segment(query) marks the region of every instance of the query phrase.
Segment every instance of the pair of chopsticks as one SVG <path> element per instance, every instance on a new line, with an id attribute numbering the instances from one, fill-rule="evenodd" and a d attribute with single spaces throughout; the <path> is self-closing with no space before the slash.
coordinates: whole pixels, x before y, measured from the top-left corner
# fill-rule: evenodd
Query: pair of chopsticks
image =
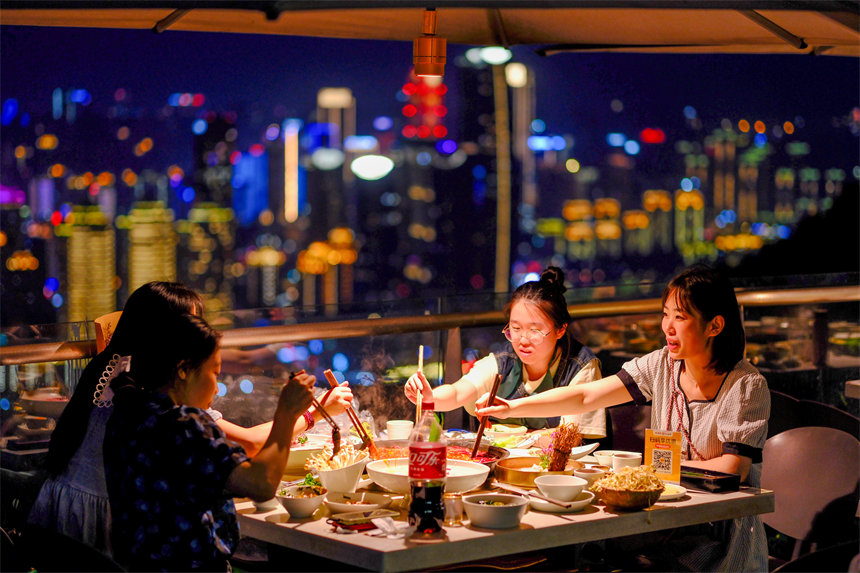
<path id="1" fill-rule="evenodd" d="M 488 418 L 486 415 L 485 417 L 479 420 L 479 427 L 473 449 L 471 453 L 471 458 L 475 458 L 479 449 L 482 437 Z M 494 380 L 487 404 L 489 406 L 493 405 L 496 395 L 502 379 L 501 374 L 496 374 Z"/>
<path id="2" fill-rule="evenodd" d="M 346 411 L 359 436 L 368 448 L 372 457 L 376 457 L 378 455 L 378 451 L 371 437 L 359 419 L 357 415 L 350 405 L 346 410 Z M 340 385 L 339 384 L 331 369 L 326 369 L 323 373 L 333 389 Z"/>
<path id="3" fill-rule="evenodd" d="M 416 415 L 415 424 L 416 428 L 419 425 L 422 413 L 423 387 L 418 393 L 416 399 Z M 423 372 L 423 354 L 424 346 L 419 344 L 418 368 L 418 372 Z"/>

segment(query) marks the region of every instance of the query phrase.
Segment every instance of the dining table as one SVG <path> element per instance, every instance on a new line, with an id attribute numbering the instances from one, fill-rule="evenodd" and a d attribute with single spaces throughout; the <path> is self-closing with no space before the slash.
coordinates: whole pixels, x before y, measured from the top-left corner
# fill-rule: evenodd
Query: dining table
<path id="1" fill-rule="evenodd" d="M 741 486 L 740 490 L 715 493 L 688 488 L 684 495 L 672 501 L 659 501 L 647 509 L 630 511 L 608 507 L 596 498 L 580 511 L 563 513 L 528 510 L 517 528 L 489 529 L 474 527 L 466 518 L 461 526 L 445 526 L 441 538 L 430 541 L 381 536 L 370 531 L 344 533 L 327 522 L 331 512 L 324 502 L 309 518 L 293 518 L 280 506 L 269 509 L 247 500 L 236 499 L 241 535 L 293 550 L 319 556 L 360 569 L 384 572 L 420 570 L 472 561 L 656 531 L 770 512 L 774 511 L 774 493 L 770 490 Z M 396 497 L 390 507 L 399 514 L 392 518 L 401 525 L 408 519 L 402 496 Z M 359 490 L 380 492 L 378 485 L 363 480 Z M 495 491 L 494 484 L 485 485 L 480 492 Z"/>

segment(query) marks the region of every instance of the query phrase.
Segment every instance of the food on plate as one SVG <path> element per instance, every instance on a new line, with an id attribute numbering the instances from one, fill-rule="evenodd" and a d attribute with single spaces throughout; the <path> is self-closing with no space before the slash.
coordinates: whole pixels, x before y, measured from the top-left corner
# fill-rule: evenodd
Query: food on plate
<path id="1" fill-rule="evenodd" d="M 607 489 L 615 490 L 638 491 L 649 491 L 664 490 L 664 483 L 655 474 L 651 467 L 645 465 L 633 467 L 622 467 L 617 471 L 607 475 L 594 483 L 592 490 L 598 492 Z"/>
<path id="2" fill-rule="evenodd" d="M 522 434 L 527 432 L 527 427 L 520 425 L 504 424 L 498 423 L 500 424 L 493 424 L 487 429 L 491 432 L 496 433 Z"/>
<path id="3" fill-rule="evenodd" d="M 311 455 L 305 463 L 305 469 L 315 469 L 319 471 L 334 470 L 349 466 L 368 457 L 368 452 L 356 450 L 352 444 L 346 443 L 335 456 L 332 455 L 333 449 L 333 445 L 328 445 L 320 452 Z"/>

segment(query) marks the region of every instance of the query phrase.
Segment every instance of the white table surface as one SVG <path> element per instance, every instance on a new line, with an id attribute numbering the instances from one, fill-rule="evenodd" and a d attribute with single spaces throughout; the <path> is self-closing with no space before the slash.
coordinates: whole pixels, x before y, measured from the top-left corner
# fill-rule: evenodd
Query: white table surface
<path id="1" fill-rule="evenodd" d="M 775 508 L 773 491 L 744 487 L 738 492 L 706 493 L 691 492 L 677 501 L 659 502 L 650 509 L 642 511 L 611 510 L 596 501 L 579 512 L 559 514 L 529 510 L 517 529 L 497 530 L 472 528 L 467 520 L 463 527 L 447 527 L 443 551 L 439 543 L 415 543 L 400 539 L 373 537 L 365 533 L 339 534 L 325 521 L 330 514 L 326 504 L 322 505 L 311 518 L 291 519 L 282 507 L 261 513 L 251 501 L 236 501 L 242 535 L 370 570 L 383 571 L 414 570 L 609 538 L 624 536 L 756 514 L 772 512 Z M 406 521 L 406 512 L 402 510 L 398 520 Z"/>

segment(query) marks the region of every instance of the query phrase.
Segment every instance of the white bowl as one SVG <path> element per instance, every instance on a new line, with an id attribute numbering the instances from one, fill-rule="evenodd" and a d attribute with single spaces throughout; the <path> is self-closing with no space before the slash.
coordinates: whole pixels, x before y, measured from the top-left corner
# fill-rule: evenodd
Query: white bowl
<path id="1" fill-rule="evenodd" d="M 274 497 L 270 499 L 263 502 L 258 502 L 254 501 L 253 503 L 255 507 L 258 512 L 266 512 L 271 511 L 278 508 L 280 505 L 279 501 Z"/>
<path id="2" fill-rule="evenodd" d="M 383 488 L 396 493 L 406 494 L 410 492 L 408 474 L 408 458 L 394 458 L 371 461 L 366 467 L 367 472 L 373 481 Z M 447 475 L 445 493 L 463 493 L 479 487 L 486 479 L 489 473 L 489 467 L 483 464 L 462 460 L 448 460 L 447 461 Z"/>
<path id="3" fill-rule="evenodd" d="M 343 493 L 355 491 L 361 476 L 369 459 L 367 454 L 363 459 L 345 467 L 333 470 L 318 470 L 320 482 L 329 492 L 339 492 Z"/>
<path id="4" fill-rule="evenodd" d="M 538 489 L 546 496 L 565 502 L 574 500 L 582 491 L 588 482 L 584 479 L 579 477 L 568 475 L 542 475 L 535 478 L 534 482 Z"/>
<path id="5" fill-rule="evenodd" d="M 527 497 L 505 494 L 476 494 L 463 497 L 464 508 L 472 526 L 484 528 L 501 529 L 518 527 L 522 518 L 525 514 L 529 503 Z M 505 505 L 487 505 L 480 502 L 503 502 Z"/>
<path id="6" fill-rule="evenodd" d="M 618 471 L 621 467 L 636 467 L 642 465 L 642 453 L 626 452 L 616 452 L 612 458 L 612 466 L 614 471 Z"/>
<path id="7" fill-rule="evenodd" d="M 332 514 L 341 513 L 347 513 L 361 511 L 367 511 L 384 508 L 391 504 L 392 500 L 389 496 L 381 494 L 363 492 L 359 493 L 339 493 L 331 492 L 325 495 L 325 503 L 330 507 Z"/>
<path id="8" fill-rule="evenodd" d="M 574 476 L 584 479 L 587 483 L 586 488 L 590 488 L 592 484 L 605 475 L 605 470 L 595 467 L 576 469 L 574 472 Z"/>
<path id="9" fill-rule="evenodd" d="M 593 452 L 593 456 L 597 461 L 600 465 L 612 467 L 612 459 L 615 452 L 607 450 L 602 450 Z"/>
<path id="10" fill-rule="evenodd" d="M 324 488 L 321 494 L 308 497 L 293 497 L 298 493 L 300 489 L 305 490 L 310 486 L 296 485 L 284 488 L 278 487 L 276 498 L 292 518 L 302 518 L 311 516 L 324 500 L 326 491 Z M 281 495 L 282 489 L 286 489 L 286 495 Z"/>

